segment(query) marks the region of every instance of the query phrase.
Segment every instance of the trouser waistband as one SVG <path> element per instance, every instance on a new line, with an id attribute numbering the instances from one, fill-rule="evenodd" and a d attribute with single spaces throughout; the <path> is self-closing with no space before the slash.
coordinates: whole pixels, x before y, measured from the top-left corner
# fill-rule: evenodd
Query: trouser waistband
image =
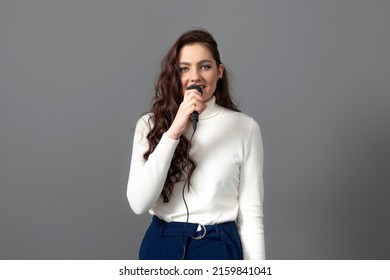
<path id="1" fill-rule="evenodd" d="M 232 235 L 238 235 L 237 227 L 235 222 L 233 221 L 212 225 L 203 225 L 195 223 L 175 222 L 166 222 L 156 216 L 153 217 L 153 222 L 159 225 L 160 231 L 161 236 L 182 236 L 191 237 L 194 239 L 210 238 L 221 240 L 221 234 Z"/>

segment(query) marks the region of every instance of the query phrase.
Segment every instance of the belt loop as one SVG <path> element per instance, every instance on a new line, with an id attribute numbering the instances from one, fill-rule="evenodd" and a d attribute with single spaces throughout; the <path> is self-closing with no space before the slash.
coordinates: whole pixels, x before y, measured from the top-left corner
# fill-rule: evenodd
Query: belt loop
<path id="1" fill-rule="evenodd" d="M 220 239 L 220 230 L 219 225 L 215 225 L 216 230 L 216 234 L 219 241 Z"/>
<path id="2" fill-rule="evenodd" d="M 154 216 L 154 221 L 155 221 L 159 228 L 159 233 L 160 237 L 163 237 L 164 236 L 164 232 L 167 224 L 167 222 L 165 222 L 165 221 L 161 219 L 156 216 Z"/>

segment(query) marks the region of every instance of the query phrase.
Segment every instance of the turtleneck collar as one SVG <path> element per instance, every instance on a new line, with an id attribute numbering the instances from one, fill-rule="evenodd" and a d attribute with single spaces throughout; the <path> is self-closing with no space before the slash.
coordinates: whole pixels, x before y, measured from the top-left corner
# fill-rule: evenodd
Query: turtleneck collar
<path id="1" fill-rule="evenodd" d="M 207 106 L 205 110 L 200 114 L 199 115 L 199 120 L 203 120 L 206 119 L 211 118 L 217 115 L 221 112 L 223 108 L 217 104 L 216 105 L 216 100 L 215 96 L 211 96 L 213 97 L 206 103 Z"/>

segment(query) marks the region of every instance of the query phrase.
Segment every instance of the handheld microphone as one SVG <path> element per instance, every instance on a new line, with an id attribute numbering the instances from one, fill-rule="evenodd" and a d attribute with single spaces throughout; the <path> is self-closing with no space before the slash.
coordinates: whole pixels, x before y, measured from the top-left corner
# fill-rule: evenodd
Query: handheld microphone
<path id="1" fill-rule="evenodd" d="M 196 130 L 199 117 L 199 113 L 196 111 L 194 111 L 191 115 L 191 122 L 193 127 L 193 131 L 195 131 Z M 196 89 L 202 96 L 203 92 L 202 87 L 196 84 L 192 84 L 186 89 Z"/>

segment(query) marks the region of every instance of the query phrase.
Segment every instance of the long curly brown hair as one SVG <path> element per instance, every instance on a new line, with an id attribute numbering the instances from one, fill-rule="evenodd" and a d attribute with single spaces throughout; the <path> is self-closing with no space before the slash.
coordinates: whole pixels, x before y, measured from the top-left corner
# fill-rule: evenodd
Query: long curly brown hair
<path id="1" fill-rule="evenodd" d="M 183 99 L 178 60 L 179 54 L 184 45 L 200 43 L 207 47 L 218 65 L 222 64 L 216 41 L 208 31 L 201 29 L 195 29 L 182 34 L 173 45 L 161 62 L 161 71 L 155 84 L 155 95 L 152 100 L 151 115 L 149 122 L 151 129 L 147 136 L 149 144 L 149 148 L 144 155 L 144 159 L 147 160 L 158 144 L 164 132 L 166 132 L 172 123 Z M 188 173 L 188 187 L 190 187 L 191 177 L 196 167 L 196 163 L 189 153 L 191 143 L 183 134 L 174 153 L 161 195 L 164 202 L 168 202 L 173 190 L 174 184 L 182 180 L 186 173 Z M 239 111 L 238 107 L 233 100 L 230 94 L 228 74 L 225 69 L 223 73 L 223 77 L 218 80 L 216 89 L 214 93 L 218 105 L 234 111 Z"/>

